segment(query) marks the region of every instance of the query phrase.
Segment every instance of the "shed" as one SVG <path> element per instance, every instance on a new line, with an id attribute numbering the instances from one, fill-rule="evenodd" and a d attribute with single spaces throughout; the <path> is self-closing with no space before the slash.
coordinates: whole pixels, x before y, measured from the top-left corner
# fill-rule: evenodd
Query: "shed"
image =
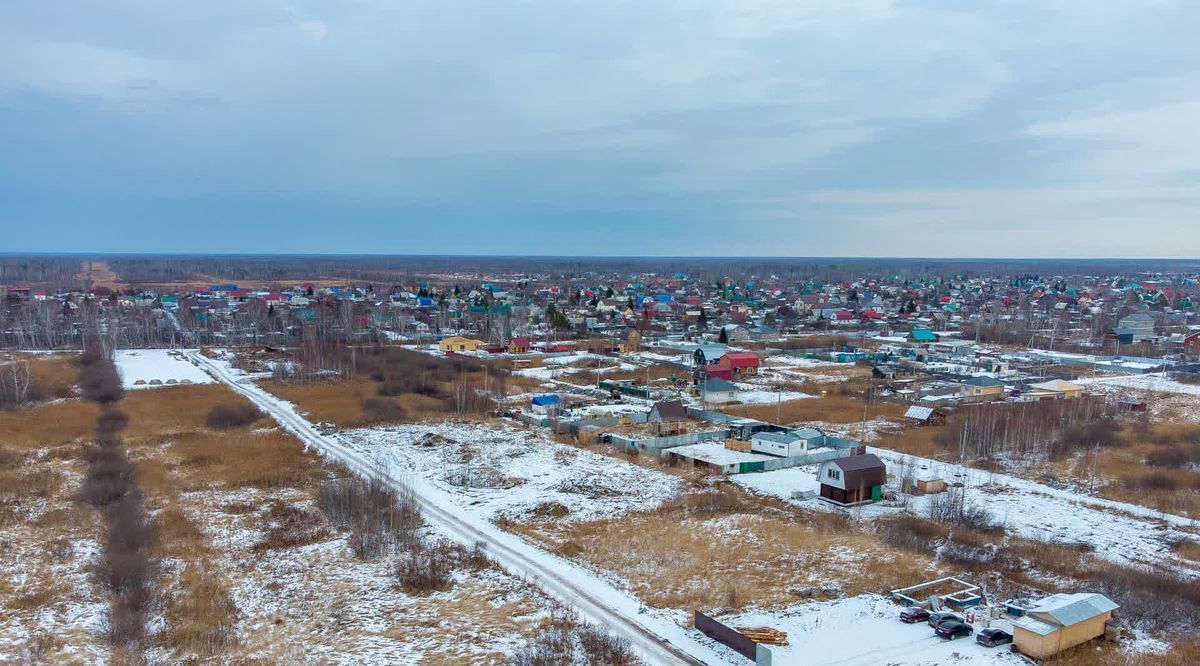
<path id="1" fill-rule="evenodd" d="M 1026 610 L 1025 614 L 1014 622 L 1014 648 L 1022 654 L 1041 659 L 1050 657 L 1069 648 L 1103 636 L 1112 613 L 1119 606 L 1103 595 L 1096 593 L 1075 593 L 1071 594 L 1056 594 L 1046 598 Z"/>
<path id="2" fill-rule="evenodd" d="M 533 412 L 544 414 L 551 408 L 556 405 L 560 404 L 561 399 L 558 395 L 552 394 L 533 396 L 531 403 L 531 407 Z"/>
<path id="3" fill-rule="evenodd" d="M 818 470 L 817 478 L 820 485 L 820 496 L 823 500 L 844 506 L 848 506 L 875 501 L 882 499 L 882 487 L 886 480 L 886 466 L 877 456 L 868 453 L 834 459 L 823 463 Z"/>
<path id="4" fill-rule="evenodd" d="M 946 414 L 931 407 L 914 405 L 909 407 L 903 416 L 913 421 L 918 425 L 939 425 L 944 423 L 946 419 Z"/>
<path id="5" fill-rule="evenodd" d="M 700 386 L 700 393 L 704 402 L 715 403 L 726 403 L 736 400 L 736 396 L 737 386 L 730 382 L 722 378 L 710 377 Z"/>

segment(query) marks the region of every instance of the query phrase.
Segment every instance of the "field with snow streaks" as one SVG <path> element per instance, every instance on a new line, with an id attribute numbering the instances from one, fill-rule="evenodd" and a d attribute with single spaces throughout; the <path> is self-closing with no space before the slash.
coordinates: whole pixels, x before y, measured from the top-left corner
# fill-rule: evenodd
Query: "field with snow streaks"
<path id="1" fill-rule="evenodd" d="M 887 465 L 893 480 L 906 468 L 933 471 L 949 482 L 959 481 L 967 484 L 967 501 L 987 508 L 996 520 L 1016 534 L 1043 541 L 1088 544 L 1101 557 L 1120 564 L 1146 564 L 1172 567 L 1195 579 L 1200 577 L 1200 569 L 1173 555 L 1171 544 L 1188 534 L 1195 538 L 1197 526 L 1186 518 L 1156 512 L 1144 507 L 1091 497 L 1067 490 L 1061 490 L 1016 477 L 912 456 L 869 446 L 869 451 L 879 456 Z M 736 483 L 756 492 L 790 501 L 793 492 L 818 489 L 814 466 L 734 476 Z M 891 515 L 904 509 L 895 503 L 882 503 L 856 508 L 856 515 L 869 519 Z M 919 515 L 927 515 L 932 495 L 909 497 L 907 509 Z M 798 503 L 821 511 L 830 506 L 812 498 Z"/>
<path id="2" fill-rule="evenodd" d="M 541 512 L 557 511 L 556 519 L 572 521 L 596 520 L 654 507 L 679 493 L 679 478 L 608 457 L 555 442 L 538 433 L 506 424 L 491 424 L 443 422 L 360 429 L 339 434 L 341 442 L 377 461 L 412 470 L 485 517 L 503 516 L 518 520 L 537 518 Z"/>

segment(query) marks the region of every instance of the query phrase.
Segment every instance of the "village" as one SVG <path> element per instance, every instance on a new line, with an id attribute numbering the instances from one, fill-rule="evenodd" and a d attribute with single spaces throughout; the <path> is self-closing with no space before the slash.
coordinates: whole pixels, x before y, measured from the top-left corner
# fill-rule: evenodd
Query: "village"
<path id="1" fill-rule="evenodd" d="M 821 645 L 832 663 L 935 663 L 952 655 L 982 664 L 1053 660 L 1106 646 L 1104 654 L 1155 654 L 1192 619 L 1147 616 L 1145 592 L 1121 577 L 1156 576 L 1191 588 L 1200 572 L 1194 451 L 1170 438 L 1195 420 L 1200 337 L 1191 276 L 876 278 L 787 285 L 776 277 L 708 280 L 640 272 L 621 281 L 522 275 L 438 275 L 408 286 L 300 282 L 291 288 L 104 286 L 53 292 L 14 284 L 5 289 L 7 344 L 23 349 L 76 347 L 87 319 L 107 321 L 119 343 L 115 359 L 129 389 L 175 390 L 214 382 L 258 386 L 246 397 L 302 439 L 431 485 L 429 492 L 467 512 L 476 528 L 493 529 L 615 588 L 653 606 L 651 634 L 683 641 L 706 663 L 800 663 L 805 650 Z M 644 530 L 678 502 L 716 503 L 668 530 L 699 521 L 685 548 L 713 548 L 726 541 L 709 520 L 777 521 L 780 529 L 815 535 L 846 529 L 855 548 L 915 558 L 873 586 L 824 561 L 771 580 L 764 573 L 806 550 L 752 554 L 735 577 L 756 576 L 754 593 L 685 594 L 595 546 L 579 550 L 580 530 Z M 879 636 L 859 650 L 817 617 L 844 618 L 848 628 Z M 1074 553 L 1069 568 L 1027 554 L 1042 548 Z"/>

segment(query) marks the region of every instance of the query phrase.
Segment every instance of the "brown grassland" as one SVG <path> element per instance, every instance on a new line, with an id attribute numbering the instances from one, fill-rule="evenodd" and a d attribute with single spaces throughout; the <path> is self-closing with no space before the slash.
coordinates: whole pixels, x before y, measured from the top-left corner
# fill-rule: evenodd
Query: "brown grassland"
<path id="1" fill-rule="evenodd" d="M 265 419 L 241 428 L 214 430 L 205 425 L 205 416 L 217 405 L 237 404 L 242 399 L 221 385 L 193 385 L 130 391 L 121 405 L 130 418 L 124 436 L 137 480 L 158 528 L 152 551 L 157 563 L 161 624 L 150 640 L 178 662 L 311 659 L 311 648 L 352 652 L 385 637 L 402 641 L 425 663 L 499 662 L 504 655 L 496 646 L 516 642 L 536 622 L 537 612 L 549 603 L 535 589 L 497 573 L 467 577 L 434 600 L 406 595 L 393 587 L 388 561 L 362 562 L 353 558 L 342 534 L 311 507 L 321 480 L 344 474 Z M 101 522 L 94 509 L 73 500 L 86 466 L 81 458 L 98 412 L 93 404 L 72 400 L 0 413 L 0 428 L 9 433 L 0 454 L 0 540 L 19 546 L 0 550 L 0 580 L 11 581 L 16 570 L 27 574 L 22 585 L 0 584 L 0 626 L 18 626 L 33 632 L 20 653 L 51 661 L 72 663 L 66 649 L 74 645 L 79 663 L 108 660 L 103 638 L 69 622 L 68 608 L 86 605 L 100 615 L 107 606 L 90 573 L 90 560 L 73 555 L 77 549 L 97 540 Z M 357 608 L 364 596 L 380 597 L 384 607 L 365 616 L 383 629 L 363 627 Z M 246 592 L 259 589 L 269 595 L 264 603 Z M 304 571 L 303 584 L 294 580 L 294 571 Z M 463 636 L 462 640 L 445 641 L 445 635 Z M 19 657 L 0 652 L 0 661 Z"/>

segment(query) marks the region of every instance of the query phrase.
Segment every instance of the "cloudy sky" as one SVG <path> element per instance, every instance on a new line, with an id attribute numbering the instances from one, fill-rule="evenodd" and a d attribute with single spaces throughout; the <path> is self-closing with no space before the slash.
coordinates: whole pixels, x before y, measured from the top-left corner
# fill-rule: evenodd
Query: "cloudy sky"
<path id="1" fill-rule="evenodd" d="M 539 2 L 375 0 L 193 2 L 154 0 L 43 0 L 0 3 L 0 224 L 4 251 L 345 252 L 452 254 L 915 256 L 1200 256 L 1200 2 L 1083 0 L 972 2 L 941 0 Z"/>

